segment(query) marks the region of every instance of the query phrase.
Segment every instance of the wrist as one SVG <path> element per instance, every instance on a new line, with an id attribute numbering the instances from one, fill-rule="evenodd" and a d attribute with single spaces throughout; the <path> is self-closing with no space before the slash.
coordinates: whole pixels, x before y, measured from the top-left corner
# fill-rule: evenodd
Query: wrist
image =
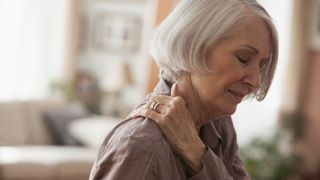
<path id="1" fill-rule="evenodd" d="M 199 144 L 190 146 L 189 147 L 185 152 L 183 156 L 185 162 L 187 166 L 189 173 L 194 174 L 198 173 L 202 168 L 202 160 L 207 150 L 205 145 L 201 141 Z"/>

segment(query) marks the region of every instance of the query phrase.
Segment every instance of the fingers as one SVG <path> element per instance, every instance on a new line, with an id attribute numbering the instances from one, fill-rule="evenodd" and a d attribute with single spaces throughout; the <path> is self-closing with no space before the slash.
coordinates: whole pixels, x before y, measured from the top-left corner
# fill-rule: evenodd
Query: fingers
<path id="1" fill-rule="evenodd" d="M 175 113 L 181 111 L 185 105 L 185 101 L 181 97 L 177 96 L 178 97 L 171 97 L 170 102 L 166 104 L 164 104 L 160 101 L 156 103 L 158 103 L 155 107 L 154 105 L 154 101 L 150 101 L 145 104 L 136 110 L 132 112 L 130 117 L 135 117 L 132 115 L 139 116 L 145 116 L 146 110 L 163 115 L 167 115 L 171 113 Z M 142 114 L 140 113 L 143 112 Z M 148 117 L 151 118 L 153 117 Z M 140 111 L 141 110 L 143 111 Z"/>
<path id="2" fill-rule="evenodd" d="M 131 113 L 128 117 L 130 118 L 134 117 L 143 116 L 153 119 L 153 118 L 159 118 L 159 116 L 155 117 L 155 113 L 159 115 L 167 115 L 167 114 L 179 112 L 179 110 L 184 109 L 185 106 L 186 108 L 186 103 L 184 99 L 178 95 L 179 93 L 178 86 L 175 82 L 171 89 L 171 96 L 161 95 L 156 95 L 150 98 L 147 103 Z"/>
<path id="3" fill-rule="evenodd" d="M 169 103 L 169 105 L 165 104 L 162 104 L 160 101 L 159 103 L 154 110 L 152 110 L 152 106 L 151 108 L 153 101 L 152 101 L 150 102 L 149 102 L 142 106 L 140 109 L 149 109 L 156 112 L 161 114 L 165 114 L 170 111 L 171 106 L 172 108 L 171 104 L 173 103 Z"/>
<path id="4" fill-rule="evenodd" d="M 158 96 L 156 97 L 155 95 L 155 98 L 151 98 L 147 104 L 146 105 L 147 108 L 151 108 L 152 109 L 152 107 L 151 107 L 153 102 L 156 102 L 163 106 L 165 106 L 171 108 L 175 108 L 179 107 L 181 108 L 187 105 L 184 99 L 180 96 L 173 96 L 175 97 L 167 96 L 161 96 L 163 97 Z M 176 95 L 176 92 L 173 92 L 173 95 Z M 174 91 L 176 91 L 175 89 Z"/>
<path id="5" fill-rule="evenodd" d="M 156 95 L 152 97 L 149 99 L 149 102 L 154 102 L 152 101 L 159 102 L 161 104 L 168 104 L 172 101 L 172 97 L 164 95 Z"/>
<path id="6" fill-rule="evenodd" d="M 138 115 L 146 117 L 148 118 L 158 123 L 159 123 L 161 119 L 162 119 L 161 114 L 158 113 L 152 110 L 148 109 L 138 109 L 136 112 L 136 114 L 140 114 Z"/>
<path id="7" fill-rule="evenodd" d="M 169 108 L 165 106 L 159 106 L 159 109 L 156 109 L 161 112 L 157 112 L 145 107 L 137 109 L 135 112 L 136 115 L 142 116 L 150 119 L 155 122 L 160 126 L 165 126 L 169 124 L 173 125 L 172 124 L 172 117 L 178 116 L 176 115 L 178 114 L 174 112 L 172 108 Z"/>
<path id="8" fill-rule="evenodd" d="M 176 92 L 172 92 L 174 96 L 173 97 L 171 96 L 158 95 L 151 97 L 147 103 L 146 104 L 149 108 L 153 101 L 160 103 L 162 105 L 169 106 L 167 107 L 172 107 L 176 105 L 182 103 L 180 104 L 185 104 L 183 98 L 177 95 L 177 86 L 176 85 L 176 90 L 173 91 L 176 91 Z"/>

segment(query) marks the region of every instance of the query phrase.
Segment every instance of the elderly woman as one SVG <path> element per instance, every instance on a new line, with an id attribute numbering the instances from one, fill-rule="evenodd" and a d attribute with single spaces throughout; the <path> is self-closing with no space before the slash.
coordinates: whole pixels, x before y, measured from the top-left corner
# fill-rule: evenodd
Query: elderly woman
<path id="1" fill-rule="evenodd" d="M 268 14 L 261 5 L 254 0 L 182 0 L 158 28 L 150 51 L 160 68 L 160 81 L 154 91 L 128 118 L 109 133 L 101 147 L 98 157 L 92 169 L 90 179 L 135 180 L 215 180 L 238 179 L 250 179 L 239 156 L 234 127 L 230 117 L 236 110 L 238 104 L 245 98 L 254 97 L 259 101 L 263 100 L 266 95 L 271 84 L 277 62 L 278 52 L 277 32 Z"/>

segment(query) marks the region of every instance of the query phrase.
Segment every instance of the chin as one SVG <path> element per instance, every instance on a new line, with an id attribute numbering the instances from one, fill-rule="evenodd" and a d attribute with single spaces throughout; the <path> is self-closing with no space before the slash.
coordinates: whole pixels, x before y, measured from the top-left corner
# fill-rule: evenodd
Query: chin
<path id="1" fill-rule="evenodd" d="M 215 112 L 211 114 L 211 119 L 214 119 L 225 116 L 230 116 L 235 113 L 237 106 L 228 106 L 230 107 L 219 108 L 221 109 L 217 111 L 217 109 L 210 111 L 213 112 Z"/>
<path id="2" fill-rule="evenodd" d="M 237 106 L 233 106 L 231 107 L 225 108 L 223 112 L 224 112 L 225 115 L 232 115 L 236 112 Z"/>

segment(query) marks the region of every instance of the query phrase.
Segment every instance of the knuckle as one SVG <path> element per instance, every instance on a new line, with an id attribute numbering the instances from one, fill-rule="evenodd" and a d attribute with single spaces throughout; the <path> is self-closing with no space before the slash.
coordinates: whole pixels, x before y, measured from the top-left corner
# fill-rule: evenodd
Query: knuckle
<path id="1" fill-rule="evenodd" d="M 184 99 L 180 96 L 178 96 L 174 98 L 174 102 L 177 104 L 182 105 L 186 104 L 185 103 Z"/>
<path id="2" fill-rule="evenodd" d="M 179 111 L 180 107 L 180 104 L 176 104 L 174 105 L 170 108 L 170 109 L 168 113 L 171 115 L 175 114 Z"/>
<path id="3" fill-rule="evenodd" d="M 170 119 L 173 119 L 174 113 L 173 111 L 171 111 L 167 112 L 166 114 L 164 114 L 163 118 L 164 116 L 164 121 L 168 122 L 172 120 Z"/>
<path id="4" fill-rule="evenodd" d="M 167 118 L 163 117 L 162 119 L 161 117 L 158 123 L 161 127 L 168 127 L 169 126 L 169 122 Z"/>
<path id="5" fill-rule="evenodd" d="M 150 98 L 150 102 L 154 101 L 159 102 L 160 101 L 162 97 L 159 95 L 155 95 Z"/>
<path id="6" fill-rule="evenodd" d="M 156 94 L 154 97 L 153 95 L 150 99 L 151 101 L 156 100 L 157 96 Z"/>
<path id="7" fill-rule="evenodd" d="M 150 113 L 148 109 L 144 109 L 141 111 L 141 115 L 148 117 L 150 117 Z"/>

